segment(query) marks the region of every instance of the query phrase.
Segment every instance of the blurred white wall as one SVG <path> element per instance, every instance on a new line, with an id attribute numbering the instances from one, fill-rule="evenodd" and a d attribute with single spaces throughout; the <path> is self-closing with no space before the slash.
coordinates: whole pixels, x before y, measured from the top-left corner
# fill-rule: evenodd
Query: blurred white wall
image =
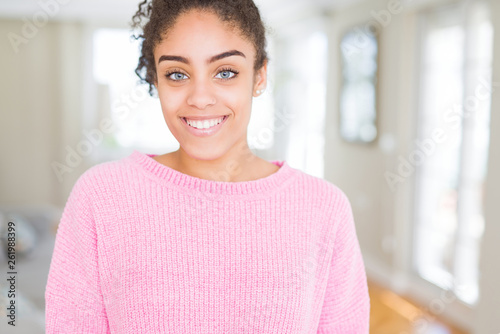
<path id="1" fill-rule="evenodd" d="M 355 216 L 359 239 L 366 257 L 380 265 L 391 267 L 394 260 L 389 246 L 384 249 L 384 242 L 394 236 L 393 226 L 394 202 L 393 196 L 383 177 L 384 172 L 391 163 L 394 151 L 386 153 L 379 147 L 380 139 L 372 143 L 364 145 L 349 143 L 341 138 L 339 128 L 339 99 L 341 67 L 339 46 L 342 35 L 351 27 L 365 24 L 373 19 L 370 12 L 374 9 L 384 8 L 386 1 L 370 1 L 331 13 L 330 28 L 330 63 L 326 126 L 328 130 L 326 134 L 325 167 L 325 177 L 339 185 L 350 198 Z M 390 136 L 395 142 L 404 143 L 406 138 L 396 138 L 401 134 L 398 122 L 409 114 L 410 110 L 405 114 L 401 113 L 400 100 L 394 97 L 402 93 L 399 71 L 404 68 L 399 55 L 401 39 L 399 32 L 401 28 L 400 17 L 395 17 L 379 36 L 379 71 L 377 123 L 379 136 Z"/>
<path id="2" fill-rule="evenodd" d="M 81 25 L 77 23 L 52 22 L 33 32 L 33 38 L 24 38 L 22 32 L 25 27 L 25 22 L 19 20 L 1 19 L 0 24 L 0 35 L 5 37 L 14 34 L 22 37 L 22 42 L 12 44 L 8 38 L 0 38 L 0 62 L 1 66 L 0 95 L 1 114 L 0 131 L 0 149 L 2 156 L 0 163 L 0 202 L 4 205 L 63 205 L 74 182 L 81 172 L 88 167 L 83 163 L 75 168 L 75 172 L 66 178 L 65 182 L 59 182 L 51 166 L 53 161 L 62 161 L 64 145 L 75 143 L 80 137 L 82 113 L 82 47 L 83 43 Z"/>

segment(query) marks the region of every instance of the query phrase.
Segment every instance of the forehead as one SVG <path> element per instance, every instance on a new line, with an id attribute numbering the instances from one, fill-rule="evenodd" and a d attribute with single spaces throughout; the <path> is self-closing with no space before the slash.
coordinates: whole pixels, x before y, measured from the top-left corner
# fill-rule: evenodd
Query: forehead
<path id="1" fill-rule="evenodd" d="M 162 41 L 158 44 L 155 50 L 155 54 L 167 51 L 192 57 L 209 55 L 213 55 L 221 52 L 234 49 L 242 51 L 246 55 L 247 60 L 251 60 L 255 55 L 255 50 L 253 44 L 245 37 L 240 33 L 239 29 L 225 22 L 221 21 L 217 15 L 211 12 L 205 12 L 198 10 L 192 10 L 186 13 L 180 14 L 175 23 L 163 37 Z"/>

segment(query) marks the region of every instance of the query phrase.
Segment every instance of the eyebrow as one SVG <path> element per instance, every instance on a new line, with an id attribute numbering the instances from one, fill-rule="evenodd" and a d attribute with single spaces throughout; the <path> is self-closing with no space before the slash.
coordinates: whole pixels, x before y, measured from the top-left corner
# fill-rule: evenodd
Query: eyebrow
<path id="1" fill-rule="evenodd" d="M 207 60 L 207 64 L 210 64 L 216 61 L 227 57 L 234 56 L 241 56 L 245 58 L 247 57 L 241 52 L 237 50 L 230 50 L 232 51 L 227 51 L 217 55 L 213 56 Z M 158 64 L 163 61 L 168 61 L 166 60 L 182 62 L 186 64 L 190 64 L 190 63 L 189 59 L 181 56 L 167 55 L 162 55 L 159 59 Z"/>

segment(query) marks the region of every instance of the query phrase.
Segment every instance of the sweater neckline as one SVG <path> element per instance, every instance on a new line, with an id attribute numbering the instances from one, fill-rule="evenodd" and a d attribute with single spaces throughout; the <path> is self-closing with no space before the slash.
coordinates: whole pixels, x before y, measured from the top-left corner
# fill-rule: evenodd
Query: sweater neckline
<path id="1" fill-rule="evenodd" d="M 156 179 L 174 186 L 181 190 L 188 190 L 191 194 L 196 193 L 208 196 L 233 195 L 236 198 L 251 195 L 263 195 L 272 193 L 278 189 L 285 186 L 295 172 L 295 169 L 289 166 L 285 160 L 274 160 L 268 161 L 280 167 L 277 171 L 263 178 L 247 181 L 232 182 L 226 181 L 216 181 L 203 179 L 180 172 L 156 161 L 151 158 L 158 155 L 154 154 L 149 154 L 134 150 L 129 158 L 134 162 L 142 167 L 143 170 Z"/>

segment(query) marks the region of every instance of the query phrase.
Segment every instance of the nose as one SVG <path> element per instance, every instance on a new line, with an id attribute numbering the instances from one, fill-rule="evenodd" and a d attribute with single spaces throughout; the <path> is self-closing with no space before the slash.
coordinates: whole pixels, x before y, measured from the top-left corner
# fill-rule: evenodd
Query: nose
<path id="1" fill-rule="evenodd" d="M 199 109 L 204 109 L 208 106 L 216 104 L 216 99 L 213 88 L 212 84 L 207 79 L 200 78 L 192 84 L 191 90 L 188 96 L 187 101 L 188 105 L 195 107 Z"/>

